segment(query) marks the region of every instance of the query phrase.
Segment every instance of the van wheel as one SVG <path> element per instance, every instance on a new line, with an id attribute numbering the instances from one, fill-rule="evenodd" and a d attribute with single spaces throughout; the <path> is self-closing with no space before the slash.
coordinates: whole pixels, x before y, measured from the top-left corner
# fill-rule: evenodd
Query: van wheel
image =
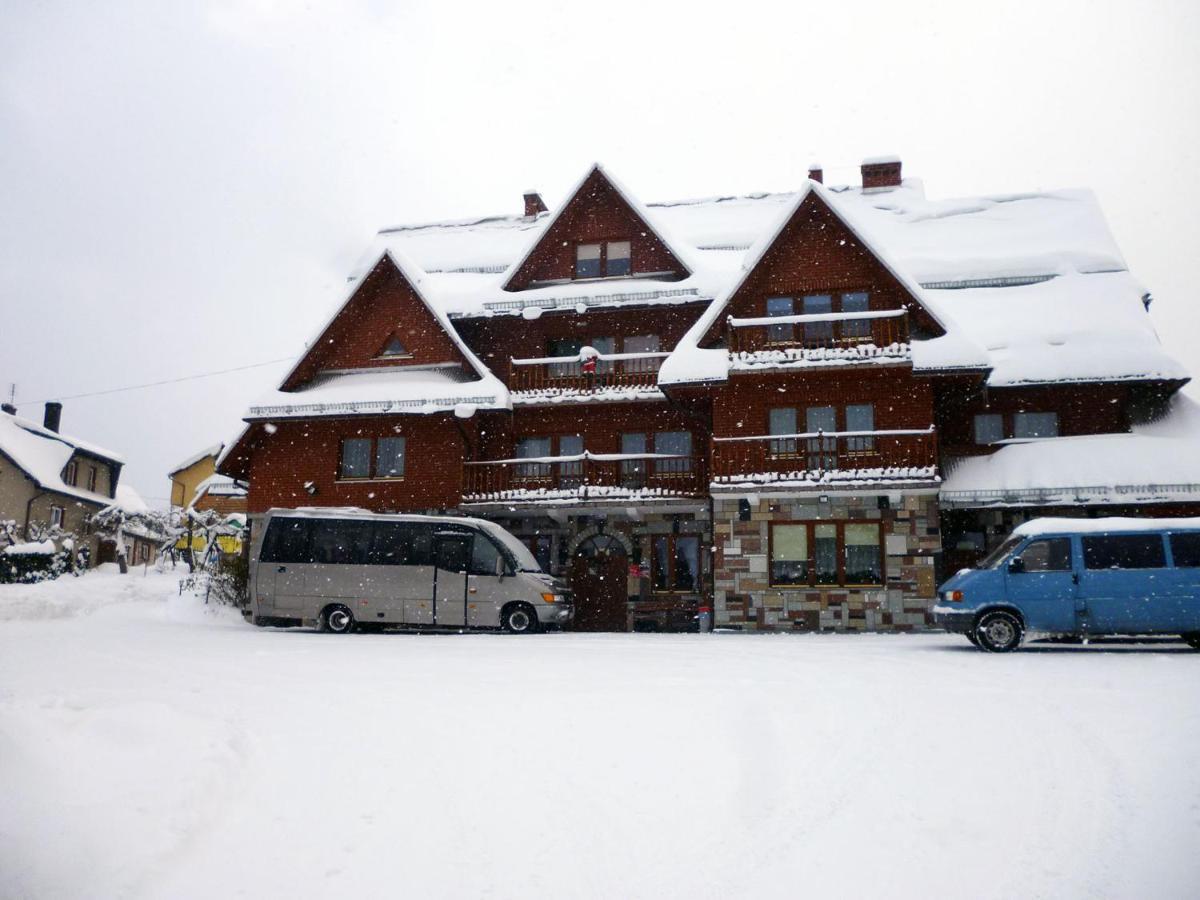
<path id="1" fill-rule="evenodd" d="M 538 631 L 539 625 L 537 616 L 533 608 L 525 604 L 514 604 L 504 610 L 501 623 L 505 631 L 514 634 L 528 634 Z"/>
<path id="2" fill-rule="evenodd" d="M 349 634 L 355 629 L 355 621 L 351 610 L 343 604 L 327 607 L 323 612 L 320 621 L 322 631 L 337 634 Z"/>
<path id="3" fill-rule="evenodd" d="M 1007 652 L 1017 649 L 1023 637 L 1023 624 L 1014 614 L 1004 611 L 997 611 L 983 615 L 975 626 L 974 632 L 981 649 L 990 652 Z"/>
<path id="4" fill-rule="evenodd" d="M 1200 650 L 1200 632 L 1193 632 L 1187 633 L 1181 635 L 1184 641 L 1190 645 L 1194 649 Z"/>
<path id="5" fill-rule="evenodd" d="M 982 649 L 979 642 L 979 639 L 973 629 L 966 631 L 965 635 L 969 642 L 977 648 Z"/>

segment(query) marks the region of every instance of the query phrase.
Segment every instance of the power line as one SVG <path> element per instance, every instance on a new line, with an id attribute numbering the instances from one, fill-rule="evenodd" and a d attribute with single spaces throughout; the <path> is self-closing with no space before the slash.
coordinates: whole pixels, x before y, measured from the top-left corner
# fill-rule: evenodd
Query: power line
<path id="1" fill-rule="evenodd" d="M 14 405 L 20 406 L 45 403 L 49 400 L 61 401 L 85 398 L 131 391 L 201 379 L 278 364 L 284 362 L 292 361 L 295 357 L 287 357 L 274 360 L 216 371 L 196 374 L 153 382 L 93 392 L 64 396 L 60 396 L 37 401 L 23 401 Z"/>

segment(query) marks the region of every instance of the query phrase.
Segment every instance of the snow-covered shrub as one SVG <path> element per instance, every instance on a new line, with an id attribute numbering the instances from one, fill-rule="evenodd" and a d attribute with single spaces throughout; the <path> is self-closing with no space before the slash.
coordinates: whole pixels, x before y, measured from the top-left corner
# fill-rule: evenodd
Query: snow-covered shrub
<path id="1" fill-rule="evenodd" d="M 188 576 L 183 582 L 185 590 L 190 590 L 203 597 L 206 603 L 216 603 L 238 607 L 245 605 L 248 601 L 248 562 L 243 554 L 236 555 L 218 555 L 207 568 L 199 569 Z"/>
<path id="2" fill-rule="evenodd" d="M 56 578 L 71 570 L 71 549 L 58 549 L 52 541 L 45 541 L 7 545 L 0 553 L 0 583 L 33 583 Z"/>

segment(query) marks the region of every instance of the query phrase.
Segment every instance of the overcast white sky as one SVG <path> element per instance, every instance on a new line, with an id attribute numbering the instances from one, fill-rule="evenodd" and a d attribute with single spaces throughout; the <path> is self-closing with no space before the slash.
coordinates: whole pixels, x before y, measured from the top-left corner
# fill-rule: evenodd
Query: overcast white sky
<path id="1" fill-rule="evenodd" d="M 1198 372 L 1200 143 L 1200 5 L 1193 0 L 1038 2 L 676 3 L 452 2 L 27 2 L 0 0 L 0 388 L 15 382 L 21 414 L 41 418 L 38 401 L 295 356 L 341 295 L 346 274 L 380 225 L 520 211 L 522 189 L 536 186 L 552 207 L 591 161 L 601 160 L 644 200 L 797 188 L 812 158 L 825 162 L 828 182 L 853 181 L 862 156 L 896 152 L 933 197 L 1079 186 L 1096 190 L 1130 266 L 1156 297 L 1154 317 L 1166 345 Z M 285 364 L 215 378 L 65 402 L 64 430 L 117 450 L 129 460 L 125 476 L 152 502 L 165 503 L 170 464 L 235 433 L 246 402 L 279 380 Z"/>

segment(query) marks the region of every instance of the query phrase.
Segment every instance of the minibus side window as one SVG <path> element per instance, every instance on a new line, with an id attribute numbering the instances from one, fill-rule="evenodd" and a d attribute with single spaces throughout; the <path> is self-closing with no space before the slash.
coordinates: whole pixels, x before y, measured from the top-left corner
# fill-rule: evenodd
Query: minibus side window
<path id="1" fill-rule="evenodd" d="M 433 527 L 425 524 L 402 522 L 376 522 L 374 538 L 369 559 L 372 565 L 400 565 L 431 566 L 433 562 L 432 555 Z"/>
<path id="2" fill-rule="evenodd" d="M 498 562 L 503 559 L 501 552 L 491 540 L 482 534 L 475 534 L 474 539 L 470 567 L 469 571 L 471 575 L 488 575 L 495 576 L 498 572 Z M 508 571 L 508 567 L 506 562 L 504 569 L 499 571 Z"/>
<path id="3" fill-rule="evenodd" d="M 1195 568 L 1200 567 L 1200 533 L 1170 534 L 1170 540 L 1174 566 L 1179 567 Z"/>
<path id="4" fill-rule="evenodd" d="M 371 543 L 372 522 L 355 520 L 314 520 L 311 541 L 311 558 L 314 563 L 323 564 L 366 564 Z"/>
<path id="5" fill-rule="evenodd" d="M 1124 535 L 1087 536 L 1082 539 L 1085 565 L 1088 570 L 1165 568 L 1165 551 L 1161 534 L 1131 534 Z"/>
<path id="6" fill-rule="evenodd" d="M 1030 542 L 1020 554 L 1024 572 L 1070 571 L 1072 567 L 1070 538 L 1051 538 Z"/>
<path id="7" fill-rule="evenodd" d="M 460 573 L 468 570 L 469 554 L 469 541 L 451 538 L 438 541 L 436 552 L 436 564 L 439 569 L 447 572 Z"/>
<path id="8" fill-rule="evenodd" d="M 265 534 L 261 557 L 262 562 L 289 563 L 306 563 L 310 561 L 308 552 L 311 520 L 302 518 L 273 518 Z"/>

